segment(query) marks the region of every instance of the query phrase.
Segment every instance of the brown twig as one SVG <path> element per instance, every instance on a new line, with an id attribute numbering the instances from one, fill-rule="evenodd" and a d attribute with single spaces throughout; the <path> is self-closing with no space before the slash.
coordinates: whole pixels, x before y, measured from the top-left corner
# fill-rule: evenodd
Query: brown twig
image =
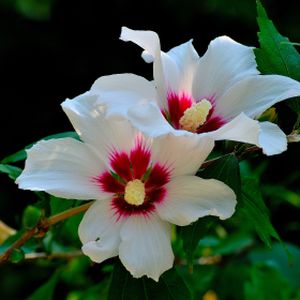
<path id="1" fill-rule="evenodd" d="M 5 251 L 0 257 L 0 264 L 4 262 L 8 261 L 14 249 L 18 249 L 22 246 L 30 239 L 35 236 L 44 236 L 45 232 L 47 232 L 50 226 L 62 221 L 79 213 L 86 211 L 93 203 L 93 201 L 87 203 L 77 207 L 72 208 L 56 215 L 46 218 L 41 219 L 39 223 L 33 228 L 28 230 Z"/>

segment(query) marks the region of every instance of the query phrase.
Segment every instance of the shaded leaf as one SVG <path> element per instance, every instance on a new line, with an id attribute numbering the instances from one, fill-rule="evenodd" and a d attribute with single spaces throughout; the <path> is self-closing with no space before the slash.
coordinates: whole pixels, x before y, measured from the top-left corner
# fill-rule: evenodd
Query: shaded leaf
<path id="1" fill-rule="evenodd" d="M 254 226 L 257 233 L 263 242 L 269 247 L 271 247 L 271 236 L 279 241 L 281 240 L 278 234 L 271 223 L 268 209 L 265 204 L 262 197 L 257 179 L 249 177 L 245 177 L 247 178 L 243 178 L 242 185 L 242 193 L 238 208 L 244 217 L 246 222 L 247 221 Z"/>
<path id="2" fill-rule="evenodd" d="M 23 220 L 22 218 L 23 224 L 23 225 L 25 228 L 26 229 L 31 229 L 37 225 L 40 220 L 42 216 L 42 211 L 38 208 L 34 206 L 30 205 L 28 206 L 27 206 L 23 214 Z"/>
<path id="3" fill-rule="evenodd" d="M 241 183 L 238 158 L 236 158 L 234 154 L 227 154 L 222 157 L 210 165 L 204 170 L 197 173 L 199 177 L 207 179 L 213 178 L 221 181 L 228 185 L 235 193 L 238 199 L 241 191 Z"/>
<path id="4" fill-rule="evenodd" d="M 108 296 L 108 300 L 127 300 L 153 299 L 176 300 L 187 300 L 191 299 L 191 294 L 184 281 L 178 274 L 174 268 L 164 273 L 160 278 L 159 282 L 157 283 L 151 279 L 146 278 L 145 276 L 139 279 L 135 279 L 123 266 L 118 259 L 115 264 Z"/>
<path id="5" fill-rule="evenodd" d="M 6 164 L 0 164 L 0 172 L 8 174 L 8 175 L 12 180 L 16 180 L 16 179 L 21 173 L 22 171 L 23 170 L 17 167 Z"/>
<path id="6" fill-rule="evenodd" d="M 180 234 L 181 237 L 183 242 L 183 249 L 185 252 L 189 263 L 192 263 L 194 256 L 194 254 L 198 245 L 199 241 L 209 230 L 215 222 L 215 218 L 211 217 L 204 217 L 195 222 L 190 225 L 181 227 Z"/>
<path id="7" fill-rule="evenodd" d="M 248 256 L 252 264 L 261 265 L 271 267 L 275 269 L 280 272 L 282 276 L 288 280 L 292 287 L 299 289 L 300 287 L 300 280 L 299 282 L 300 274 L 300 248 L 294 245 L 287 243 L 285 245 L 290 255 L 288 256 L 286 255 L 286 251 L 280 243 L 274 243 L 272 249 L 268 249 L 261 247 L 257 248 L 249 253 Z"/>
<path id="8" fill-rule="evenodd" d="M 240 181 L 239 164 L 237 158 L 233 154 L 229 154 L 222 157 L 210 165 L 204 170 L 197 173 L 199 177 L 207 179 L 213 178 L 219 180 L 223 182 L 233 189 L 238 198 L 240 194 Z M 190 225 L 181 228 L 181 237 L 183 241 L 183 248 L 186 252 L 188 261 L 192 262 L 195 251 L 197 247 L 199 241 L 208 231 L 211 226 L 216 222 L 216 218 L 212 217 L 206 217 L 198 220 Z"/>
<path id="9" fill-rule="evenodd" d="M 253 267 L 250 273 L 251 275 L 251 280 L 245 283 L 245 300 L 252 300 L 254 299 L 259 300 L 271 300 L 275 299 L 280 300 L 290 300 L 292 291 L 290 286 L 288 282 L 285 278 L 281 276 L 279 272 L 272 268 L 264 267 Z"/>
<path id="10" fill-rule="evenodd" d="M 61 271 L 56 271 L 47 282 L 40 287 L 27 298 L 26 300 L 53 300 L 54 298 L 54 291 L 59 278 L 60 272 Z"/>

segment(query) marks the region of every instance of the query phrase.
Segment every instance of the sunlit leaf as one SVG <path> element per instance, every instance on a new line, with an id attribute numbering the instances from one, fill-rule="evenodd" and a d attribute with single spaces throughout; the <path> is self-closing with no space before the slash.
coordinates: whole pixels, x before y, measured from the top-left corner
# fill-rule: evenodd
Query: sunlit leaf
<path id="1" fill-rule="evenodd" d="M 278 31 L 271 20 L 268 18 L 267 14 L 259 0 L 257 3 L 257 10 L 258 16 L 257 20 L 260 31 L 258 34 L 260 46 L 261 47 L 254 50 L 259 70 L 264 74 L 277 74 L 287 76 L 300 81 L 300 56 L 296 49 L 287 37 L 282 36 Z M 300 97 L 290 100 L 287 102 L 293 110 L 300 114 Z"/>
<path id="2" fill-rule="evenodd" d="M 116 261 L 112 277 L 112 279 L 109 291 L 108 300 L 129 300 L 152 299 L 177 300 L 187 300 L 191 299 L 191 294 L 184 281 L 178 274 L 174 268 L 164 273 L 160 278 L 158 283 L 145 277 L 145 276 L 140 279 L 135 279 L 123 266 L 120 261 Z"/>

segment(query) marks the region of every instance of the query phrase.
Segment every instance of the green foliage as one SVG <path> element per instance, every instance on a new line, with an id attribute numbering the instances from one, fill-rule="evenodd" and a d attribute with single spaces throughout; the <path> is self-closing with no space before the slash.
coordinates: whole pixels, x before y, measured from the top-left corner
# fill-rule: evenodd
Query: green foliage
<path id="1" fill-rule="evenodd" d="M 22 170 L 19 168 L 18 167 L 6 164 L 0 164 L 0 172 L 5 173 L 13 180 L 14 180 L 21 174 Z"/>
<path id="2" fill-rule="evenodd" d="M 263 242 L 269 247 L 271 247 L 271 237 L 280 240 L 280 238 L 278 234 L 272 225 L 270 221 L 269 212 L 262 198 L 258 181 L 256 178 L 247 177 L 242 179 L 242 195 L 240 199 L 239 206 L 238 208 L 244 217 L 244 221 L 246 221 L 254 226 L 257 233 Z"/>
<path id="3" fill-rule="evenodd" d="M 25 229 L 31 229 L 35 227 L 39 222 L 43 214 L 41 210 L 34 206 L 30 205 L 28 206 L 27 206 L 23 214 L 23 225 Z"/>
<path id="4" fill-rule="evenodd" d="M 54 299 L 54 291 L 60 275 L 60 270 L 56 271 L 46 283 L 37 289 L 34 293 L 29 296 L 26 300 L 50 300 Z"/>
<path id="5" fill-rule="evenodd" d="M 115 264 L 108 296 L 108 300 L 125 300 L 154 299 L 179 300 L 187 300 L 191 299 L 191 293 L 182 279 L 175 269 L 172 269 L 164 273 L 160 278 L 159 282 L 157 283 L 151 279 L 146 278 L 145 276 L 140 279 L 133 278 L 127 270 L 123 266 L 120 261 L 116 261 Z"/>
<path id="6" fill-rule="evenodd" d="M 254 50 L 259 70 L 264 74 L 275 74 L 287 76 L 299 81 L 300 81 L 300 55 L 288 38 L 281 35 L 276 28 L 273 23 L 269 18 L 265 10 L 259 1 L 257 1 L 257 10 L 258 16 L 257 20 L 260 31 L 258 34 L 260 46 L 261 47 Z M 300 99 L 297 98 L 289 101 L 289 106 L 299 114 L 300 114 Z"/>
<path id="7" fill-rule="evenodd" d="M 183 242 L 183 250 L 185 251 L 187 259 L 190 264 L 192 264 L 195 252 L 198 245 L 199 240 L 206 235 L 211 226 L 215 223 L 215 219 L 212 217 L 204 217 L 195 222 L 188 226 L 181 227 L 180 234 L 181 237 Z"/>
<path id="8" fill-rule="evenodd" d="M 275 299 L 280 300 L 291 300 L 291 289 L 288 283 L 275 269 L 271 268 L 265 268 L 253 267 L 250 274 L 251 278 L 245 285 L 245 300 L 254 300 L 252 299 L 261 300 L 271 300 Z"/>
<path id="9" fill-rule="evenodd" d="M 206 179 L 213 178 L 221 181 L 225 183 L 232 188 L 238 197 L 240 193 L 240 177 L 238 161 L 236 157 L 232 154 L 229 154 L 222 157 L 213 163 L 204 170 L 198 172 L 198 176 Z M 194 253 L 198 245 L 198 241 L 206 234 L 211 226 L 216 222 L 216 218 L 210 217 L 206 217 L 198 220 L 190 225 L 181 228 L 181 237 L 183 241 L 183 249 L 185 250 L 189 263 L 193 260 Z"/>
<path id="10" fill-rule="evenodd" d="M 300 56 L 294 46 L 290 43 L 288 38 L 284 37 L 279 33 L 271 20 L 269 19 L 265 10 L 259 1 L 257 3 L 257 10 L 258 16 L 257 20 L 259 27 L 260 31 L 258 34 L 260 44 L 260 48 L 254 50 L 259 68 L 262 73 L 267 74 L 277 74 L 287 76 L 295 79 L 300 80 Z"/>
<path id="11" fill-rule="evenodd" d="M 25 256 L 25 255 L 22 249 L 13 249 L 13 250 L 10 256 L 9 260 L 13 263 L 18 263 L 24 260 Z"/>

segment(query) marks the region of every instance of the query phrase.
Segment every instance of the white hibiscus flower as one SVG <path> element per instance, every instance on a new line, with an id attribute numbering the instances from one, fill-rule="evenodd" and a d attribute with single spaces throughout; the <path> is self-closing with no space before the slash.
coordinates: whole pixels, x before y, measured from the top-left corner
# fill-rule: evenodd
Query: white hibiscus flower
<path id="1" fill-rule="evenodd" d="M 178 135 L 208 135 L 215 140 L 222 140 L 226 139 L 253 144 L 261 147 L 265 154 L 272 155 L 280 153 L 288 148 L 286 136 L 277 125 L 269 122 L 259 122 L 255 119 L 269 107 L 282 100 L 300 95 L 300 83 L 285 76 L 273 75 L 261 75 L 257 69 L 253 48 L 242 45 L 225 36 L 214 39 L 210 44 L 207 51 L 203 56 L 199 57 L 190 41 L 172 49 L 166 53 L 161 51 L 159 37 L 154 31 L 136 31 L 123 27 L 121 35 L 121 39 L 125 41 L 132 41 L 144 49 L 142 56 L 148 62 L 154 62 L 154 84 L 141 77 L 130 74 L 122 74 L 103 77 L 99 78 L 92 87 L 91 92 L 99 96 L 99 101 L 108 104 L 108 114 L 126 115 L 136 127 L 152 137 L 169 132 Z"/>
<path id="2" fill-rule="evenodd" d="M 133 276 L 138 278 L 145 275 L 157 281 L 162 273 L 172 267 L 174 259 L 171 243 L 171 224 L 182 226 L 187 225 L 206 215 L 218 216 L 221 220 L 228 218 L 233 214 L 236 203 L 236 195 L 226 184 L 213 179 L 207 180 L 194 176 L 198 169 L 212 149 L 213 141 L 205 138 L 201 139 L 182 136 L 178 137 L 170 134 L 154 138 L 149 138 L 134 128 L 129 121 L 105 116 L 105 107 L 97 102 L 97 97 L 89 92 L 72 100 L 66 100 L 62 106 L 83 142 L 68 138 L 64 138 L 39 142 L 29 150 L 24 171 L 16 180 L 20 188 L 38 191 L 45 191 L 58 197 L 87 200 L 96 200 L 85 214 L 79 228 L 79 236 L 83 244 L 82 251 L 93 260 L 99 263 L 111 257 L 118 256 L 126 268 Z"/>

